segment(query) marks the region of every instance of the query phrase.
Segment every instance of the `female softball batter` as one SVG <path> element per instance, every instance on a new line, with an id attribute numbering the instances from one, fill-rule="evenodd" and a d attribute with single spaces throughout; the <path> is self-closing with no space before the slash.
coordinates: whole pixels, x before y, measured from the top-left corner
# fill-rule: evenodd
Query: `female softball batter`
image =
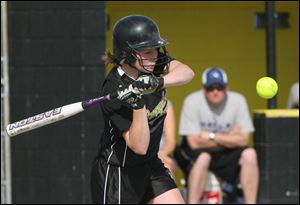
<path id="1" fill-rule="evenodd" d="M 188 66 L 170 57 L 165 47 L 168 42 L 160 37 L 159 30 L 155 22 L 146 16 L 138 15 L 130 15 L 119 20 L 115 25 L 113 31 L 113 54 L 106 52 L 105 57 L 106 63 L 113 63 L 114 67 L 106 78 L 103 85 L 102 94 L 106 94 L 127 88 L 131 85 L 135 90 L 101 105 L 105 124 L 103 133 L 100 139 L 98 154 L 93 164 L 91 181 L 92 191 L 92 198 L 94 203 L 130 203 L 134 204 L 141 203 L 185 203 L 173 179 L 157 155 L 159 148 L 167 106 L 166 93 L 165 87 L 182 85 L 192 80 L 194 73 Z"/>

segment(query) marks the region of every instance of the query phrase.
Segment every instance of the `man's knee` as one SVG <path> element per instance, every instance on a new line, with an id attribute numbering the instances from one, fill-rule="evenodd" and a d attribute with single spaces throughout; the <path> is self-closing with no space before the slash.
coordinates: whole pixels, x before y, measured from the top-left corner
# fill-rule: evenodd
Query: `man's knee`
<path id="1" fill-rule="evenodd" d="M 210 164 L 211 158 L 210 154 L 209 154 L 205 152 L 204 152 L 200 154 L 197 159 L 194 165 L 195 166 L 199 167 L 203 167 L 208 168 Z"/>
<path id="2" fill-rule="evenodd" d="M 244 163 L 256 165 L 257 163 L 257 155 L 255 149 L 251 148 L 248 148 L 244 150 L 241 154 L 240 163 L 241 165 L 246 164 Z"/>

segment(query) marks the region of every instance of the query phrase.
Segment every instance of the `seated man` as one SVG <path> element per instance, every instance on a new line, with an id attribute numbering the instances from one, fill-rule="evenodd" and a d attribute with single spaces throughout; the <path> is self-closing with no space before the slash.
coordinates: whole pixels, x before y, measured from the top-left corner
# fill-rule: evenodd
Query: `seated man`
<path id="1" fill-rule="evenodd" d="M 298 82 L 296 83 L 295 83 L 291 86 L 288 98 L 288 102 L 287 107 L 289 109 L 299 109 L 299 82 Z"/>
<path id="2" fill-rule="evenodd" d="M 245 199 L 245 203 L 256 203 L 259 173 L 256 152 L 253 148 L 247 147 L 250 133 L 255 131 L 250 116 L 246 100 L 241 94 L 229 91 L 226 73 L 221 68 L 208 68 L 203 73 L 202 78 L 203 90 L 198 91 L 191 94 L 185 99 L 181 115 L 179 133 L 183 137 L 181 145 L 176 151 L 176 157 L 179 164 L 186 174 L 188 182 L 188 203 L 197 203 L 201 197 L 206 181 L 209 169 L 220 178 L 231 184 L 235 184 L 240 181 Z"/>

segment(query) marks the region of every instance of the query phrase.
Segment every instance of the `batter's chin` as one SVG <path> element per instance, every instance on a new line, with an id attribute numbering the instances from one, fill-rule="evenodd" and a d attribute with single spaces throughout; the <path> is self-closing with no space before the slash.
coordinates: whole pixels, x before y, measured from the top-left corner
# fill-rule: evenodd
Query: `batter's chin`
<path id="1" fill-rule="evenodd" d="M 144 72 L 147 73 L 152 73 L 154 70 L 154 66 L 148 66 L 150 67 L 146 66 L 144 68 Z"/>

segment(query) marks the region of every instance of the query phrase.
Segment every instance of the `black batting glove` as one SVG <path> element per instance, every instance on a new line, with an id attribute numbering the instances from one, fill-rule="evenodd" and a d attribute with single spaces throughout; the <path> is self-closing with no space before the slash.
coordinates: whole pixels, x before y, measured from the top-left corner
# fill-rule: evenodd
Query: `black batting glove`
<path id="1" fill-rule="evenodd" d="M 138 97 L 138 98 L 135 102 L 130 104 L 132 108 L 136 110 L 141 109 L 145 106 L 145 101 L 140 97 L 142 96 Z"/>
<path id="2" fill-rule="evenodd" d="M 122 101 L 127 103 L 128 104 L 134 109 L 140 109 L 144 107 L 145 103 L 141 96 L 141 94 L 136 92 L 137 91 L 133 89 L 132 85 L 129 85 L 129 87 L 121 90 L 117 90 L 118 96 L 117 98 Z"/>
<path id="3" fill-rule="evenodd" d="M 132 86 L 135 91 L 135 92 L 139 93 L 143 95 L 148 94 L 150 94 L 163 88 L 164 84 L 164 79 L 161 77 L 157 77 L 154 75 L 141 75 L 132 85 Z"/>

